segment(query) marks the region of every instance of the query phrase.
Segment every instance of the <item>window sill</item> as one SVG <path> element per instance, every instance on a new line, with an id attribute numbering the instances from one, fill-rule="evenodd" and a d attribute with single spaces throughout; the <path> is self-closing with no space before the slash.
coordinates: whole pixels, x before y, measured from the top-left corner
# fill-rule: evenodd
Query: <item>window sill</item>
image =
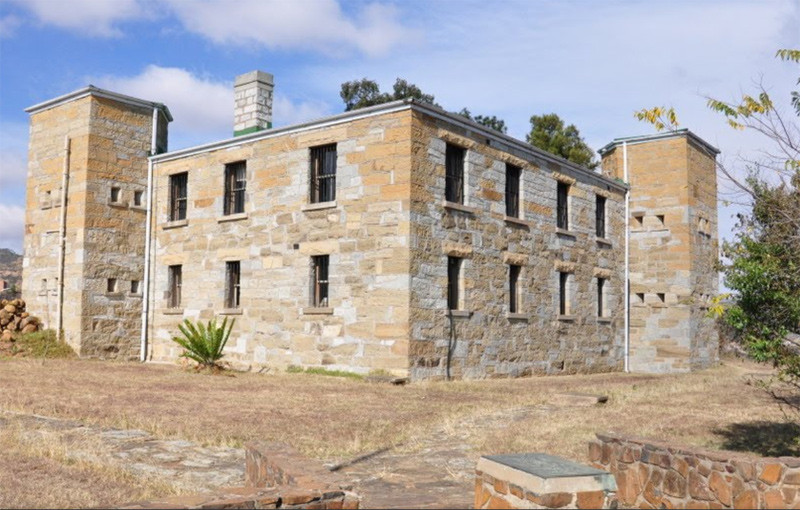
<path id="1" fill-rule="evenodd" d="M 334 308 L 330 307 L 306 307 L 308 308 L 303 308 L 302 313 L 305 315 L 333 315 Z"/>
<path id="2" fill-rule="evenodd" d="M 126 297 L 133 298 L 142 298 L 142 293 L 140 292 L 134 293 L 128 292 L 127 294 L 126 292 Z"/>
<path id="3" fill-rule="evenodd" d="M 576 320 L 576 316 L 572 315 L 558 315 L 557 321 L 567 322 L 573 322 Z"/>
<path id="4" fill-rule="evenodd" d="M 243 220 L 248 218 L 248 213 L 244 212 L 246 213 L 241 213 L 229 214 L 221 217 L 217 219 L 217 223 L 229 222 Z"/>
<path id="5" fill-rule="evenodd" d="M 174 228 L 184 227 L 188 225 L 188 221 L 187 219 L 183 219 L 181 220 L 177 220 L 169 221 L 163 224 L 162 225 L 162 230 L 166 230 Z"/>
<path id="6" fill-rule="evenodd" d="M 131 204 L 130 209 L 138 211 L 146 212 L 146 207 L 142 205 L 132 205 Z"/>
<path id="7" fill-rule="evenodd" d="M 167 308 L 162 311 L 163 316 L 164 315 L 183 315 L 184 311 L 183 308 Z"/>
<path id="8" fill-rule="evenodd" d="M 598 245 L 611 248 L 613 247 L 613 243 L 607 239 L 598 237 L 595 240 Z"/>
<path id="9" fill-rule="evenodd" d="M 604 324 L 611 324 L 612 322 L 612 318 L 608 317 L 597 317 L 596 319 L 597 323 Z"/>
<path id="10" fill-rule="evenodd" d="M 444 200 L 441 205 L 446 209 L 458 211 L 470 214 L 475 214 L 479 211 L 477 208 L 465 205 Z"/>
<path id="11" fill-rule="evenodd" d="M 125 202 L 108 202 L 108 204 L 107 205 L 113 208 L 122 209 L 127 209 L 129 205 Z"/>
<path id="12" fill-rule="evenodd" d="M 244 311 L 240 308 L 227 308 L 220 310 L 218 313 L 221 315 L 242 315 Z"/>
<path id="13" fill-rule="evenodd" d="M 524 219 L 515 217 L 505 216 L 504 215 L 504 220 L 505 222 L 516 226 L 520 226 L 528 228 L 530 227 L 530 222 Z"/>
<path id="14" fill-rule="evenodd" d="M 122 292 L 107 292 L 103 294 L 108 298 L 111 299 L 121 299 L 125 297 L 125 294 Z"/>
<path id="15" fill-rule="evenodd" d="M 461 318 L 467 318 L 471 317 L 473 313 L 472 311 L 464 310 L 448 310 L 447 314 L 452 317 Z"/>
<path id="16" fill-rule="evenodd" d="M 508 320 L 513 321 L 523 321 L 528 322 L 529 318 L 527 314 L 519 313 L 507 313 L 506 316 Z"/>
<path id="17" fill-rule="evenodd" d="M 315 203 L 305 204 L 301 206 L 301 211 L 305 212 L 309 211 L 313 211 L 326 209 L 337 208 L 337 200 L 332 201 L 322 202 Z"/>
<path id="18" fill-rule="evenodd" d="M 555 232 L 558 236 L 567 237 L 573 240 L 577 239 L 576 238 L 576 233 L 572 231 L 565 229 L 559 228 L 555 228 Z"/>

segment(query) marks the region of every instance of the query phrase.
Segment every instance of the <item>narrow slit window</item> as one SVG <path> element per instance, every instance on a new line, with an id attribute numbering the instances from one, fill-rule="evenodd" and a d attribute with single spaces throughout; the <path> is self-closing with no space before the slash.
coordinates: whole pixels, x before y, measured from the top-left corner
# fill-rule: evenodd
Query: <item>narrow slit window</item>
<path id="1" fill-rule="evenodd" d="M 521 168 L 517 166 L 509 164 L 506 164 L 506 216 L 516 218 L 520 218 L 521 204 L 520 184 L 521 176 Z"/>
<path id="2" fill-rule="evenodd" d="M 317 307 L 324 308 L 329 306 L 329 255 L 320 255 L 312 257 L 312 294 L 311 296 L 312 306 Z"/>
<path id="3" fill-rule="evenodd" d="M 557 187 L 557 228 L 565 230 L 569 230 L 569 216 L 568 203 L 569 189 L 570 185 L 562 182 L 558 182 Z"/>
<path id="4" fill-rule="evenodd" d="M 665 297 L 666 297 L 665 293 L 657 293 L 657 296 L 661 303 L 664 303 L 665 301 Z"/>
<path id="5" fill-rule="evenodd" d="M 661 226 L 665 226 L 665 216 L 663 215 L 656 215 L 657 220 L 659 221 Z"/>
<path id="6" fill-rule="evenodd" d="M 449 256 L 448 259 L 448 291 L 447 295 L 448 307 L 449 310 L 461 310 L 461 293 L 460 282 L 462 262 L 461 258 Z"/>
<path id="7" fill-rule="evenodd" d="M 465 149 L 447 143 L 446 147 L 445 164 L 446 168 L 445 197 L 447 201 L 460 204 L 464 204 L 464 171 Z"/>
<path id="8" fill-rule="evenodd" d="M 107 281 L 107 292 L 110 293 L 115 293 L 117 290 L 117 279 L 115 278 L 108 278 Z"/>
<path id="9" fill-rule="evenodd" d="M 519 304 L 520 297 L 519 292 L 519 286 L 518 284 L 521 271 L 521 266 L 515 265 L 509 265 L 509 313 L 519 313 L 520 309 Z"/>
<path id="10" fill-rule="evenodd" d="M 246 184 L 246 165 L 244 161 L 225 165 L 225 186 L 224 209 L 224 215 L 237 214 L 245 212 L 244 211 Z"/>
<path id="11" fill-rule="evenodd" d="M 117 203 L 120 201 L 120 197 L 121 191 L 119 187 L 111 187 L 110 194 L 110 202 L 113 203 Z"/>
<path id="12" fill-rule="evenodd" d="M 143 198 L 143 191 L 136 191 L 134 192 L 133 205 L 136 206 L 142 206 Z"/>
<path id="13" fill-rule="evenodd" d="M 316 203 L 333 202 L 336 198 L 337 149 L 337 144 L 323 145 L 325 146 L 311 147 L 310 152 L 310 203 Z"/>
<path id="14" fill-rule="evenodd" d="M 131 285 L 130 290 L 131 294 L 139 294 L 140 290 L 140 281 L 138 280 L 131 280 Z"/>
<path id="15" fill-rule="evenodd" d="M 230 261 L 226 263 L 226 290 L 225 308 L 230 309 L 238 309 L 240 306 L 240 285 L 241 281 L 240 266 L 240 261 Z"/>
<path id="16" fill-rule="evenodd" d="M 559 272 L 559 314 L 563 316 L 569 315 L 570 311 L 570 302 L 568 294 L 569 290 L 569 273 L 565 272 Z"/>
<path id="17" fill-rule="evenodd" d="M 169 267 L 169 279 L 168 283 L 169 287 L 168 300 L 168 304 L 169 308 L 178 308 L 181 306 L 182 292 L 182 265 L 173 265 Z"/>
<path id="18" fill-rule="evenodd" d="M 645 294 L 643 293 L 636 293 L 637 298 L 639 303 L 644 303 L 645 301 Z"/>
<path id="19" fill-rule="evenodd" d="M 188 176 L 187 172 L 176 174 L 170 176 L 169 213 L 169 221 L 175 221 L 186 219 L 187 207 L 187 198 Z"/>
<path id="20" fill-rule="evenodd" d="M 606 312 L 605 307 L 605 289 L 606 279 L 602 278 L 597 278 L 597 317 L 605 317 Z"/>
<path id="21" fill-rule="evenodd" d="M 633 215 L 634 225 L 634 226 L 638 227 L 642 227 L 644 222 L 644 215 L 642 214 L 635 214 L 637 215 Z"/>
<path id="22" fill-rule="evenodd" d="M 601 238 L 606 238 L 606 197 L 597 194 L 596 199 L 596 237 Z"/>

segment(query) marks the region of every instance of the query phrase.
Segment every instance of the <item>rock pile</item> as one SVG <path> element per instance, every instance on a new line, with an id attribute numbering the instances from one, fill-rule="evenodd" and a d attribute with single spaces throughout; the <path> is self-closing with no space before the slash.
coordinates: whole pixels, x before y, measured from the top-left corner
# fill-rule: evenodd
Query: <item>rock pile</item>
<path id="1" fill-rule="evenodd" d="M 4 299 L 0 301 L 0 341 L 7 342 L 13 341 L 12 334 L 19 332 L 24 334 L 39 331 L 41 324 L 40 319 L 26 312 L 26 305 L 24 300 L 19 299 L 8 300 Z"/>

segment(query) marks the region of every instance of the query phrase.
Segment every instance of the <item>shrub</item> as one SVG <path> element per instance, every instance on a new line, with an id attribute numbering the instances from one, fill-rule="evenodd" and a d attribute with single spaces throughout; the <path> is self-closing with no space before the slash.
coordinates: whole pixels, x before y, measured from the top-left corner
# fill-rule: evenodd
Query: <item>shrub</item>
<path id="1" fill-rule="evenodd" d="M 184 351 L 181 356 L 196 361 L 201 368 L 221 368 L 217 363 L 223 356 L 223 350 L 228 340 L 235 320 L 231 320 L 229 325 L 227 316 L 219 327 L 215 319 L 211 319 L 206 325 L 199 321 L 195 324 L 189 319 L 185 319 L 183 323 L 178 326 L 183 337 L 173 337 L 173 341 L 183 347 Z"/>
<path id="2" fill-rule="evenodd" d="M 15 335 L 15 341 L 12 345 L 9 353 L 11 356 L 41 358 L 55 359 L 60 358 L 72 358 L 76 357 L 74 350 L 65 342 L 57 340 L 56 333 L 54 330 L 42 330 L 33 333 L 19 334 Z"/>

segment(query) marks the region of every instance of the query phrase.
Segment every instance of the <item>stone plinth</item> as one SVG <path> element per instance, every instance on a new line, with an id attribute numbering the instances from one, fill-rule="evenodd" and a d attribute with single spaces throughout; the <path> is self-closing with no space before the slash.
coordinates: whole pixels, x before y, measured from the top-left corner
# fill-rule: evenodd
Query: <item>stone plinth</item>
<path id="1" fill-rule="evenodd" d="M 615 500 L 616 484 L 611 473 L 561 458 L 540 453 L 500 455 L 482 457 L 477 464 L 475 490 L 475 508 L 609 508 Z"/>

